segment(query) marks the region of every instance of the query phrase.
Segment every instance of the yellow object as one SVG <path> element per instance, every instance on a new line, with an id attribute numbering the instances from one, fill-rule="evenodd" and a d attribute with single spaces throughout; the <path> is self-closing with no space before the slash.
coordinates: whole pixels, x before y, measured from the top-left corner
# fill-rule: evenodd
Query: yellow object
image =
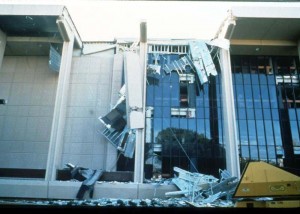
<path id="1" fill-rule="evenodd" d="M 284 170 L 280 168 L 264 162 L 261 161 L 257 162 L 249 162 L 245 168 L 240 181 L 232 198 L 238 199 L 240 200 L 236 203 L 236 207 L 300 207 L 300 177 Z M 268 200 L 255 200 L 258 198 L 262 198 L 264 197 L 271 197 L 275 200 L 270 201 Z"/>

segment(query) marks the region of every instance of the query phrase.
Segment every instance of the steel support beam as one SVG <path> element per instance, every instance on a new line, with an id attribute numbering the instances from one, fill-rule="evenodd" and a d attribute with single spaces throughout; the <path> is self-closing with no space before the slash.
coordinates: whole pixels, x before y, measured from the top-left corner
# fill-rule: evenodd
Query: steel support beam
<path id="1" fill-rule="evenodd" d="M 64 42 L 59 38 L 47 37 L 29 37 L 21 36 L 23 37 L 17 36 L 10 36 L 8 37 L 7 38 L 7 42 L 30 42 L 28 43 L 32 42 L 33 43 L 37 42 L 46 43 L 60 43 Z"/>
<path id="2" fill-rule="evenodd" d="M 254 46 L 252 45 L 263 46 L 297 46 L 297 42 L 289 40 L 258 40 L 240 39 L 233 39 L 230 41 L 231 45 L 243 45 L 247 46 L 249 45 Z"/>

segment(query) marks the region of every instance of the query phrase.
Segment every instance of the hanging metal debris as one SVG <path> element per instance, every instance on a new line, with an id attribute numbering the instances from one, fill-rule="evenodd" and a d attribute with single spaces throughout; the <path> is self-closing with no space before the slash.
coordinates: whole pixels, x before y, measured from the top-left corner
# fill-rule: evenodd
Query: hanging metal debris
<path id="1" fill-rule="evenodd" d="M 218 75 L 213 61 L 207 46 L 205 42 L 197 40 L 198 41 L 193 41 L 189 42 L 190 52 L 191 57 L 194 63 L 194 66 L 196 70 L 199 79 L 201 83 L 202 84 L 203 84 L 208 81 L 208 76 L 212 75 L 214 76 Z"/>
<path id="2" fill-rule="evenodd" d="M 185 72 L 193 67 L 193 63 L 189 57 L 189 56 L 186 55 L 178 60 L 176 60 L 169 64 L 165 64 L 164 69 L 164 71 L 168 74 L 169 74 L 174 70 L 179 74 L 183 74 L 181 73 Z"/>
<path id="3" fill-rule="evenodd" d="M 163 68 L 166 74 L 170 74 L 172 71 L 176 71 L 179 74 L 187 73 L 191 71 L 193 71 L 196 73 L 201 84 L 208 82 L 208 77 L 211 75 L 216 76 L 217 74 L 216 68 L 209 50 L 205 42 L 200 40 L 193 40 L 195 41 L 191 41 L 188 43 L 189 49 L 189 53 L 179 59 L 172 62 L 173 63 L 165 64 Z"/>
<path id="4" fill-rule="evenodd" d="M 49 67 L 54 71 L 59 72 L 60 68 L 61 60 L 61 55 L 58 51 L 58 50 L 55 49 L 53 45 L 50 45 L 49 62 Z"/>

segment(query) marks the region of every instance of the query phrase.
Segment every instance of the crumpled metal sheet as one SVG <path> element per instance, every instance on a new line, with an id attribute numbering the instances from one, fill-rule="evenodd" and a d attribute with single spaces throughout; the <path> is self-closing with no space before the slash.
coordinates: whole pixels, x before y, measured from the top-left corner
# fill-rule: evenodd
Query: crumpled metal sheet
<path id="1" fill-rule="evenodd" d="M 218 179 L 211 175 L 207 175 L 193 172 L 193 173 L 187 171 L 177 167 L 173 167 L 175 172 L 179 173 L 179 175 L 173 178 L 172 177 L 172 181 L 179 189 L 179 191 L 167 192 L 165 195 L 168 197 L 186 197 L 192 203 L 204 204 L 213 203 L 224 197 L 226 198 L 225 200 L 229 202 L 231 201 L 232 195 L 237 186 L 239 181 L 238 181 L 237 177 L 231 176 L 227 170 L 220 170 L 220 174 L 221 178 Z"/>

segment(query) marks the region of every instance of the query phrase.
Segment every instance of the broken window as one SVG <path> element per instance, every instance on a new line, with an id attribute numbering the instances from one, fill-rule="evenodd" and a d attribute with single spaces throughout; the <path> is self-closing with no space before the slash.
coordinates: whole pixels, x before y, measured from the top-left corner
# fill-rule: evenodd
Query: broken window
<path id="1" fill-rule="evenodd" d="M 50 44 L 49 62 L 49 67 L 54 71 L 59 72 L 60 69 L 61 59 L 62 45 L 60 44 Z"/>
<path id="2" fill-rule="evenodd" d="M 220 127 L 211 124 L 214 118 L 209 115 L 217 115 L 209 113 L 209 100 L 214 99 L 209 92 L 213 88 L 217 86 L 213 80 L 211 89 L 206 85 L 210 84 L 210 79 L 215 77 L 216 74 L 215 67 L 209 64 L 212 60 L 206 44 L 200 41 L 183 46 L 173 46 L 168 49 L 156 45 L 150 46 L 148 56 L 148 68 L 154 68 L 153 65 L 160 66 L 160 73 L 155 72 L 158 80 L 158 84 L 147 84 L 147 91 L 146 106 L 151 108 L 146 117 L 146 135 L 145 162 L 147 178 L 159 175 L 163 177 L 169 177 L 173 175 L 173 166 L 178 166 L 195 172 L 200 169 L 210 173 L 216 169 L 220 166 L 225 163 L 224 149 L 219 144 L 219 137 L 211 133 L 220 133 L 217 131 L 211 131 Z M 208 163 L 211 158 L 217 159 L 215 167 L 207 166 L 202 163 Z M 198 52 L 191 52 L 192 45 L 195 48 L 203 48 Z M 208 81 L 200 81 L 199 73 L 206 77 Z M 198 62 L 201 66 L 196 67 Z"/>

